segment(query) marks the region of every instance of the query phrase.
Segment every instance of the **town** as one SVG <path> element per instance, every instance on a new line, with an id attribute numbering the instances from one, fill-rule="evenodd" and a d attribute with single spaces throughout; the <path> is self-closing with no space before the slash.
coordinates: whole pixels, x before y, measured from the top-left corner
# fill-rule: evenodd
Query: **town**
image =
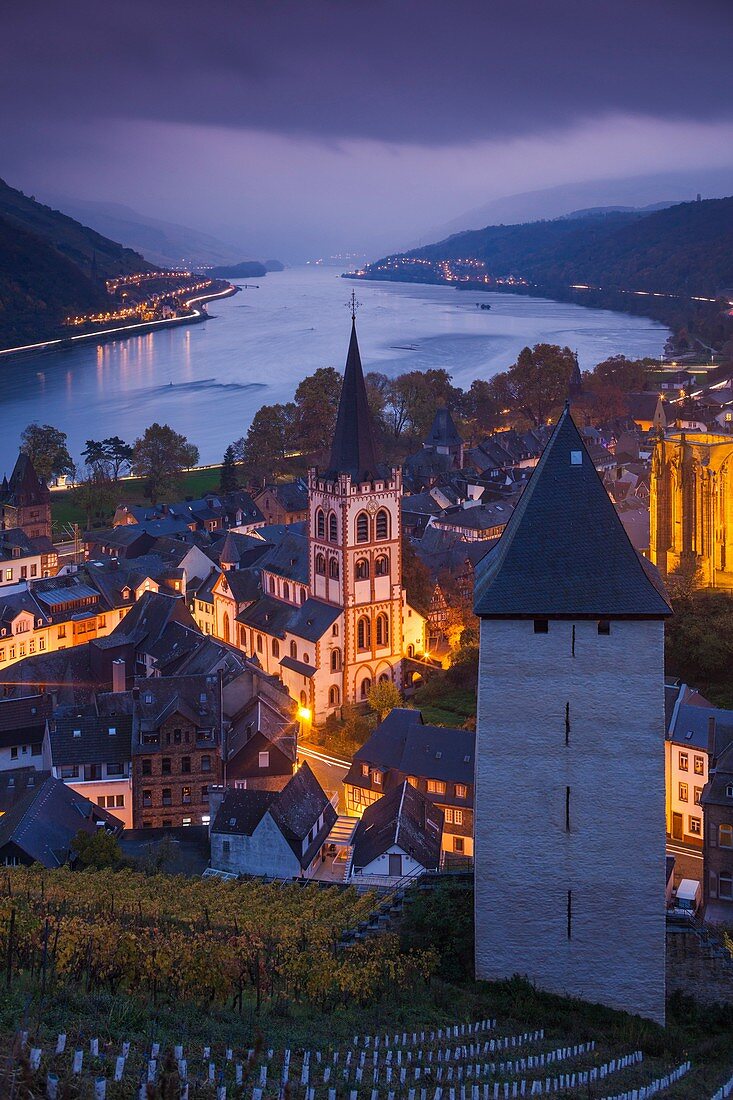
<path id="1" fill-rule="evenodd" d="M 352 327 L 328 457 L 301 477 L 148 505 L 117 503 L 112 526 L 89 528 L 79 549 L 52 541 L 52 494 L 24 450 L 0 492 L 2 531 L 0 858 L 4 864 L 58 867 L 77 858 L 80 833 L 115 837 L 119 851 L 135 858 L 176 847 L 178 867 L 193 876 L 349 884 L 391 895 L 419 881 L 476 872 L 477 971 L 487 977 L 507 977 L 520 967 L 543 986 L 664 1020 L 665 985 L 685 989 L 687 961 L 665 962 L 665 936 L 678 944 L 733 923 L 733 711 L 706 699 L 701 684 L 664 676 L 663 623 L 693 590 L 713 595 L 733 588 L 731 368 L 677 362 L 645 369 L 646 389 L 626 394 L 622 413 L 566 353 L 565 397 L 535 429 L 500 428 L 468 444 L 445 403 L 438 405 L 421 447 L 398 464 L 380 461 L 358 342 L 354 297 Z M 614 906 L 627 904 L 623 850 L 636 849 L 637 956 L 631 956 Z M 542 844 L 543 857 L 517 878 L 515 851 L 524 834 Z M 469 713 L 444 720 L 457 684 Z M 601 973 L 593 966 L 594 937 L 602 935 L 608 964 Z M 604 753 L 604 798 L 587 776 Z M 405 554 L 413 558 L 419 599 L 412 603 Z M 521 937 L 513 917 L 512 896 L 525 897 Z M 548 935 L 557 935 L 561 966 L 548 965 Z M 528 748 L 545 794 L 539 799 L 525 759 Z M 618 813 L 622 798 L 636 807 L 624 820 Z M 557 928 L 549 932 L 547 905 L 555 911 Z"/>

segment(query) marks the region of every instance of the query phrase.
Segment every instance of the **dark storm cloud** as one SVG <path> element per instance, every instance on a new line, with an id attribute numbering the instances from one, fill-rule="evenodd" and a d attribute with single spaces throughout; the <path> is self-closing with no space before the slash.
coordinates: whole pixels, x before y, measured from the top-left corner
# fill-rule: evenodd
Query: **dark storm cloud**
<path id="1" fill-rule="evenodd" d="M 25 121 L 121 118 L 224 126 L 332 138 L 361 138 L 440 145 L 536 133 L 608 112 L 710 122 L 733 115 L 733 68 L 730 64 L 733 17 L 732 0 L 328 0 L 208 0 L 194 4 L 169 0 L 23 0 L 3 10 L 0 76 L 0 117 L 18 139 Z"/>

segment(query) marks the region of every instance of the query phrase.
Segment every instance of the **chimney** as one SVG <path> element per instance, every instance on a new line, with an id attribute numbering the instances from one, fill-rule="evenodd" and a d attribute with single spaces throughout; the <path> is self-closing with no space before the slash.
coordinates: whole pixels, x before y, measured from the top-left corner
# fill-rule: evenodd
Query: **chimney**
<path id="1" fill-rule="evenodd" d="M 226 788 L 223 786 L 211 786 L 209 789 L 209 812 L 210 816 L 209 835 L 211 834 L 211 830 L 215 821 L 216 816 L 223 801 Z"/>
<path id="2" fill-rule="evenodd" d="M 709 771 L 715 770 L 716 760 L 715 756 L 716 746 L 716 717 L 712 714 L 708 716 L 708 741 L 707 748 L 709 760 Z"/>
<path id="3" fill-rule="evenodd" d="M 124 658 L 117 658 L 112 663 L 112 692 L 118 693 L 126 691 L 126 664 Z"/>

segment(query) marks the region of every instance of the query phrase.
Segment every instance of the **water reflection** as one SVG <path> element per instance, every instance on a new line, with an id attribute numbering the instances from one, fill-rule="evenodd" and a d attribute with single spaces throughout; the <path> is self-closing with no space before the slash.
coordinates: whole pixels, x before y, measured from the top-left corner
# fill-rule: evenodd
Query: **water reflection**
<path id="1" fill-rule="evenodd" d="M 94 347 L 87 345 L 3 364 L 0 475 L 13 467 L 21 431 L 32 420 L 54 424 L 68 433 L 71 454 L 77 459 L 87 438 L 115 435 L 134 440 L 153 419 L 169 423 L 197 443 L 203 462 L 219 460 L 228 443 L 242 435 L 260 404 L 289 400 L 302 376 L 323 365 L 342 367 L 348 339 L 348 313 L 344 307 L 351 287 L 327 268 L 303 268 L 266 276 L 259 287 L 211 304 L 212 321 L 168 329 Z M 640 318 L 519 296 L 481 295 L 493 308 L 489 311 L 477 309 L 475 295 L 444 287 L 362 283 L 358 295 L 362 305 L 358 320 L 364 367 L 392 374 L 405 370 L 445 367 L 460 386 L 508 367 L 522 346 L 544 340 L 576 347 L 583 368 L 612 354 L 659 355 L 667 332 L 659 324 Z"/>

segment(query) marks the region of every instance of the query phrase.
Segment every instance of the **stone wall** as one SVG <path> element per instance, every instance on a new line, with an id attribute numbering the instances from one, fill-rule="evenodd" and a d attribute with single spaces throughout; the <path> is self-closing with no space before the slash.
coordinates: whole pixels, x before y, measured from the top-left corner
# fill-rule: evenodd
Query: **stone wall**
<path id="1" fill-rule="evenodd" d="M 687 932 L 671 932 L 667 934 L 667 994 L 677 991 L 694 998 L 704 1004 L 733 1003 L 733 958 L 712 935 L 706 932 L 691 931 Z"/>

